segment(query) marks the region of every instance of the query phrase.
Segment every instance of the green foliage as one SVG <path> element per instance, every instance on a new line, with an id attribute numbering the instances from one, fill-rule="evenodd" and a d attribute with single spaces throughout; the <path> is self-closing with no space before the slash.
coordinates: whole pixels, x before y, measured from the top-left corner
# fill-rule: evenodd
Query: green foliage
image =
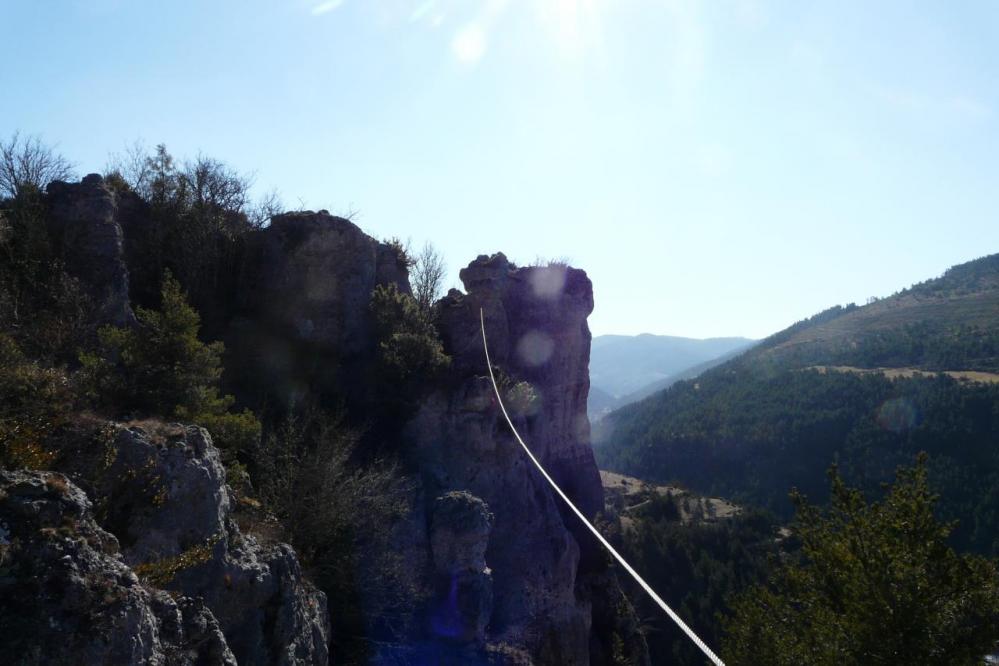
<path id="1" fill-rule="evenodd" d="M 47 436 L 65 421 L 73 406 L 73 397 L 68 377 L 61 370 L 44 367 L 26 357 L 10 337 L 0 333 L 0 467 L 45 469 L 55 459 L 55 453 L 44 444 Z"/>
<path id="2" fill-rule="evenodd" d="M 157 587 L 165 587 L 171 583 L 177 575 L 183 571 L 205 563 L 211 559 L 214 547 L 222 539 L 222 534 L 218 533 L 191 547 L 177 555 L 152 562 L 140 563 L 134 567 L 134 571 L 140 578 Z"/>
<path id="3" fill-rule="evenodd" d="M 198 423 L 210 429 L 219 448 L 248 453 L 260 436 L 260 423 L 249 410 L 236 414 L 229 411 L 235 401 L 231 395 L 220 395 L 218 386 L 222 371 L 223 344 L 219 342 L 205 343 L 198 339 L 200 317 L 189 304 L 178 282 L 168 272 L 162 284 L 160 311 L 137 308 L 138 328 L 103 327 L 99 332 L 100 348 L 99 352 L 80 355 L 91 399 L 100 406 L 120 412 L 134 412 L 171 417 Z"/>
<path id="4" fill-rule="evenodd" d="M 377 286 L 373 292 L 370 307 L 374 321 L 376 338 L 378 342 L 377 370 L 383 392 L 382 398 L 390 403 L 405 404 L 434 383 L 449 366 L 450 358 L 445 354 L 436 330 L 426 311 L 421 308 L 412 296 L 399 291 L 395 283 L 387 286 Z"/>
<path id="5" fill-rule="evenodd" d="M 767 584 L 754 587 L 734 603 L 734 614 L 726 626 L 725 654 L 728 664 L 820 665 L 907 664 L 979 664 L 999 640 L 999 576 L 993 563 L 975 556 L 959 556 L 946 543 L 951 526 L 937 521 L 933 511 L 936 498 L 928 488 L 925 456 L 920 456 L 914 468 L 899 470 L 896 480 L 882 501 L 868 504 L 859 490 L 848 488 L 834 468 L 831 473 L 831 505 L 827 512 L 806 504 L 801 494 L 793 494 L 797 510 L 796 531 L 802 542 L 802 562 L 785 562 Z"/>

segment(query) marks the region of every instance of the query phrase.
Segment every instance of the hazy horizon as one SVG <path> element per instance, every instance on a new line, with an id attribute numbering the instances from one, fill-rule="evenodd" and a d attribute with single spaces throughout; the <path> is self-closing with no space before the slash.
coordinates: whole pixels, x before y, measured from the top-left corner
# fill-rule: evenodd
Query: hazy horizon
<path id="1" fill-rule="evenodd" d="M 140 139 L 149 147 L 162 141 L 177 158 L 205 153 L 255 175 L 257 193 L 277 189 L 287 206 L 356 213 L 354 220 L 371 235 L 433 242 L 448 260 L 450 285 L 458 286 L 457 271 L 479 254 L 502 251 L 516 263 L 563 257 L 589 272 L 597 303 L 589 324 L 594 334 L 762 338 L 832 305 L 884 296 L 944 272 L 949 267 L 999 250 L 995 184 L 999 169 L 996 69 L 999 50 L 991 36 L 999 22 L 999 5 L 982 2 L 956 6 L 885 3 L 674 2 L 618 3 L 601 0 L 414 1 L 175 2 L 169 8 L 114 0 L 62 3 L 4 3 L 0 21 L 18 28 L 5 36 L 0 84 L 9 102 L 0 108 L 0 135 L 38 134 L 76 164 L 80 175 L 104 168 L 109 155 Z"/>

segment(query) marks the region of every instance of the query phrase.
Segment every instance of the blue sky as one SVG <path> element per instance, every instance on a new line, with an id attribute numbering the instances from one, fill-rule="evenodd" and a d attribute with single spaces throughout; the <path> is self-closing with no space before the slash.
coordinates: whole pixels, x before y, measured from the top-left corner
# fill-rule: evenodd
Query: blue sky
<path id="1" fill-rule="evenodd" d="M 298 0 L 276 1 L 4 0 L 0 3 L 0 135 L 19 129 L 54 143 L 85 172 L 102 170 L 110 154 L 135 141 L 164 142 L 175 156 L 210 154 L 254 175 L 260 192 L 276 188 L 288 206 L 358 212 L 354 221 L 374 236 L 430 240 L 445 254 L 456 287 L 458 269 L 479 254 L 503 250 L 515 262 L 564 257 L 590 273 L 595 289 L 594 333 L 763 336 L 834 304 L 882 296 L 974 257 L 999 251 L 999 3 L 598 0 Z"/>

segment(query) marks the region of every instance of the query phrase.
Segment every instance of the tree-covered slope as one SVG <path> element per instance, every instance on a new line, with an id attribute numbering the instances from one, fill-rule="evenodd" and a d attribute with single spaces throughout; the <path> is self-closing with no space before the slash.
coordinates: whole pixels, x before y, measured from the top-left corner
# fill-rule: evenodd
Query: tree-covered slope
<path id="1" fill-rule="evenodd" d="M 872 490 L 921 449 L 930 452 L 930 480 L 942 495 L 941 514 L 962 520 L 953 537 L 958 544 L 987 552 L 999 552 L 999 494 L 993 490 L 999 483 L 999 383 L 963 381 L 933 371 L 954 370 L 994 371 L 999 353 L 999 254 L 950 269 L 945 275 L 863 307 L 835 307 L 771 337 L 738 358 L 612 414 L 598 436 L 597 454 L 601 467 L 659 482 L 679 482 L 701 492 L 721 495 L 788 515 L 791 508 L 786 495 L 792 486 L 820 500 L 826 491 L 824 471 L 837 461 L 850 481 Z M 904 368 L 928 371 L 927 376 L 893 377 L 881 372 L 859 372 L 850 369 Z M 824 365 L 847 371 L 828 372 Z"/>

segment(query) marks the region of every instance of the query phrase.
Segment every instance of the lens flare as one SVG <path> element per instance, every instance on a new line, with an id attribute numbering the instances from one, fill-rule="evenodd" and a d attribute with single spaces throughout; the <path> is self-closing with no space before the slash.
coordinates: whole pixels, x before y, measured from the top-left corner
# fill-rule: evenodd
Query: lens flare
<path id="1" fill-rule="evenodd" d="M 540 331 L 535 330 L 527 333 L 521 337 L 517 344 L 517 353 L 520 360 L 526 365 L 536 367 L 548 362 L 554 350 L 554 342 L 551 337 Z"/>
<path id="2" fill-rule="evenodd" d="M 919 411 L 910 398 L 901 397 L 885 401 L 878 409 L 876 420 L 879 426 L 884 429 L 893 432 L 902 432 L 917 426 L 919 422 Z"/>

